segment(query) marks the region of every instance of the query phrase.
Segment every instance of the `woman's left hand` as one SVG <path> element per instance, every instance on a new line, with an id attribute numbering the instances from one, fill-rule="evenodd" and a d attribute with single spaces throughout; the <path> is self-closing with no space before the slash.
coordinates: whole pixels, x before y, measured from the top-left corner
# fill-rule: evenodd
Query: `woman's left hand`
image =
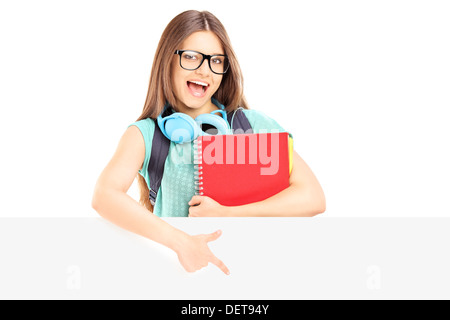
<path id="1" fill-rule="evenodd" d="M 221 217 L 225 216 L 226 209 L 227 207 L 220 204 L 211 198 L 206 196 L 193 196 L 188 204 L 190 205 L 189 212 L 189 217 Z"/>

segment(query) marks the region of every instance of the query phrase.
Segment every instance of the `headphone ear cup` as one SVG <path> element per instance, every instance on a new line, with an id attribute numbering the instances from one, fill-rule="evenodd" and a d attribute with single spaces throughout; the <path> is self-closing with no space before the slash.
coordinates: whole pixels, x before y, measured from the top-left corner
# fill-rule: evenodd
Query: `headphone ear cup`
<path id="1" fill-rule="evenodd" d="M 189 116 L 185 114 L 181 113 L 175 113 L 163 119 L 163 129 L 161 129 L 163 133 L 165 132 L 166 137 L 172 141 L 179 144 L 190 142 L 197 138 L 199 134 L 199 130 L 198 126 L 193 119 Z"/>
<path id="2" fill-rule="evenodd" d="M 202 124 L 208 124 L 216 128 L 218 132 L 216 133 L 220 135 L 225 135 L 229 133 L 229 126 L 228 122 L 223 119 L 223 118 L 216 115 L 210 114 L 203 114 L 198 116 L 195 120 L 195 121 L 198 125 L 199 129 Z M 207 133 L 201 132 L 201 133 L 207 135 Z"/>
<path id="3" fill-rule="evenodd" d="M 157 117 L 157 122 L 158 126 L 165 137 L 169 139 L 170 141 L 169 135 L 168 137 L 167 133 L 165 129 L 165 121 L 167 121 L 169 117 L 167 117 L 163 118 L 161 114 Z"/>

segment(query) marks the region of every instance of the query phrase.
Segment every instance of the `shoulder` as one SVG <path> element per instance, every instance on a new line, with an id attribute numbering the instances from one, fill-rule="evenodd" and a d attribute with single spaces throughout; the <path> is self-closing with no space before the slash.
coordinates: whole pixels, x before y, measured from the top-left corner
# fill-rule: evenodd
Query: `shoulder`
<path id="1" fill-rule="evenodd" d="M 244 109 L 243 111 L 245 115 L 249 121 L 251 125 L 254 130 L 276 130 L 285 131 L 283 127 L 275 120 L 264 113 L 260 111 L 252 109 Z"/>
<path id="2" fill-rule="evenodd" d="M 140 120 L 133 123 L 128 126 L 128 128 L 130 128 L 134 127 L 138 128 L 144 137 L 149 134 L 153 135 L 153 133 L 155 129 L 155 122 L 154 120 L 150 118 L 145 118 L 147 119 Z"/>
<path id="3" fill-rule="evenodd" d="M 145 137 L 148 132 L 148 128 L 141 123 L 139 124 L 134 123 L 131 125 L 129 125 L 123 134 L 120 140 L 118 151 L 121 151 L 125 153 L 131 153 L 136 154 L 136 152 L 144 154 L 145 150 L 146 139 Z"/>
<path id="4" fill-rule="evenodd" d="M 154 120 L 150 118 L 145 118 L 147 119 L 140 120 L 133 123 L 129 125 L 127 131 L 129 131 L 140 132 L 141 136 L 141 140 L 143 139 L 144 142 L 147 147 L 151 145 L 155 129 L 155 122 Z"/>
<path id="5" fill-rule="evenodd" d="M 145 169 L 148 165 L 149 160 L 151 155 L 151 151 L 153 139 L 155 128 L 155 122 L 152 118 L 147 118 L 142 120 L 137 121 L 129 125 L 126 131 L 125 135 L 128 135 L 130 144 L 134 144 L 135 148 L 136 146 L 144 156 L 141 169 Z"/>
<path id="6" fill-rule="evenodd" d="M 253 109 L 243 109 L 244 114 L 249 118 L 256 119 L 271 119 L 271 118 L 261 111 Z"/>

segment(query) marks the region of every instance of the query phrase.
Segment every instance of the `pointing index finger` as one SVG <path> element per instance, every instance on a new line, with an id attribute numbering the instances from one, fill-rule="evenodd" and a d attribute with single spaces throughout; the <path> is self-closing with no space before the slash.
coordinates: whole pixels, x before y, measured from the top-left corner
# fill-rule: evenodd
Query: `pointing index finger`
<path id="1" fill-rule="evenodd" d="M 219 259 L 216 257 L 214 255 L 211 261 L 211 262 L 224 272 L 226 275 L 230 275 L 230 271 L 229 270 L 223 262 Z"/>

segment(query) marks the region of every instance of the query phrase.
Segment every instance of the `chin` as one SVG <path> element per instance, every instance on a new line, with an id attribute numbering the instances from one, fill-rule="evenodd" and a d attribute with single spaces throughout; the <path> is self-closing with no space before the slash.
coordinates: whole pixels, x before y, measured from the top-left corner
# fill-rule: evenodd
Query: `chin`
<path id="1" fill-rule="evenodd" d="M 201 99 L 191 99 L 193 98 L 186 99 L 184 104 L 188 107 L 194 109 L 198 109 L 202 107 L 210 101 L 212 97 L 204 97 Z"/>

